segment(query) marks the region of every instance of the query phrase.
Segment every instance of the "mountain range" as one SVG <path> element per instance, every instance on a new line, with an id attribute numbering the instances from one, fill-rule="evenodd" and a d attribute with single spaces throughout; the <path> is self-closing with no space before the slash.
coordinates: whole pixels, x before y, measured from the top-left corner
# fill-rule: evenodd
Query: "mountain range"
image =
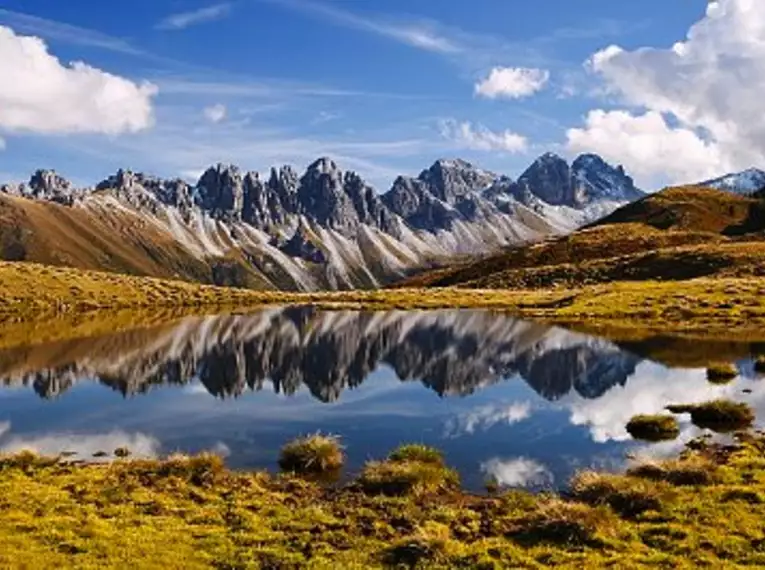
<path id="1" fill-rule="evenodd" d="M 489 172 L 462 160 L 439 160 L 415 177 L 398 176 L 389 191 L 380 194 L 354 172 L 344 171 L 330 158 L 319 158 L 302 175 L 289 166 L 274 168 L 265 176 L 220 163 L 207 169 L 194 185 L 179 179 L 162 179 L 123 169 L 90 188 L 78 188 L 54 171 L 38 170 L 26 184 L 0 186 L 0 255 L 4 260 L 25 261 L 263 289 L 309 290 L 378 287 L 460 255 L 478 254 L 567 233 L 645 195 L 621 167 L 613 167 L 594 154 L 582 155 L 571 163 L 549 152 L 539 158 L 516 180 Z"/>

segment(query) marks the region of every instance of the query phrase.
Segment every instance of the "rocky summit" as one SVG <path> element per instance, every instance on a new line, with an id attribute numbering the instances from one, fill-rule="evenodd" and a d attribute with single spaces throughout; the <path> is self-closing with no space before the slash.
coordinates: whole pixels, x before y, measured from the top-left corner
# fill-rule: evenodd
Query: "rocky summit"
<path id="1" fill-rule="evenodd" d="M 87 223 L 148 229 L 135 239 L 135 254 L 162 258 L 162 249 L 172 244 L 175 276 L 217 282 L 220 275 L 226 275 L 225 284 L 305 290 L 376 287 L 459 254 L 483 254 L 505 246 L 525 243 L 568 232 L 644 195 L 621 167 L 612 167 L 596 155 L 582 155 L 570 165 L 562 158 L 548 153 L 536 160 L 517 181 L 476 167 L 465 160 L 439 160 L 415 177 L 399 176 L 388 191 L 381 195 L 357 173 L 343 170 L 332 159 L 323 157 L 310 164 L 302 175 L 290 166 L 271 169 L 267 176 L 222 163 L 208 168 L 194 185 L 179 179 L 162 179 L 122 169 L 91 188 L 77 188 L 54 171 L 38 170 L 27 184 L 1 186 L 6 201 L 23 198 L 41 201 L 49 208 L 63 207 L 87 214 Z M 200 265 L 212 266 L 209 280 Z M 35 257 L 22 247 L 27 260 L 36 261 Z M 110 252 L 100 252 L 100 258 L 110 258 Z M 103 269 L 90 263 L 83 268 Z M 193 274 L 184 268 L 194 266 Z"/>

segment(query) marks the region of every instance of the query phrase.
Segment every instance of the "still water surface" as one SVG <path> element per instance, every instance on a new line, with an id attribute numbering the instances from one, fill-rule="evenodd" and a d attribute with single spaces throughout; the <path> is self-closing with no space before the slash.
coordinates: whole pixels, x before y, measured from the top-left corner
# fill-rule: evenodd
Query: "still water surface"
<path id="1" fill-rule="evenodd" d="M 380 458 L 402 442 L 423 442 L 444 450 L 448 462 L 460 470 L 466 487 L 479 490 L 490 475 L 508 486 L 543 488 L 564 485 L 573 472 L 584 467 L 620 469 L 627 454 L 662 456 L 672 454 L 701 432 L 684 420 L 679 440 L 658 444 L 633 442 L 623 427 L 633 414 L 660 412 L 668 403 L 692 403 L 720 397 L 734 398 L 765 412 L 765 384 L 753 371 L 752 356 L 763 348 L 740 344 L 711 344 L 707 347 L 666 337 L 625 344 L 514 319 L 500 313 L 456 310 L 421 312 L 322 312 L 310 308 L 284 307 L 243 315 L 186 318 L 163 326 L 93 338 L 42 344 L 0 351 L 0 452 L 31 448 L 44 453 L 76 452 L 83 458 L 124 446 L 141 456 L 213 450 L 226 456 L 230 467 L 274 469 L 280 446 L 296 435 L 319 431 L 339 434 L 347 448 L 349 474 L 370 458 Z M 717 351 L 737 364 L 741 376 L 725 386 L 712 385 L 689 353 L 710 354 Z"/>

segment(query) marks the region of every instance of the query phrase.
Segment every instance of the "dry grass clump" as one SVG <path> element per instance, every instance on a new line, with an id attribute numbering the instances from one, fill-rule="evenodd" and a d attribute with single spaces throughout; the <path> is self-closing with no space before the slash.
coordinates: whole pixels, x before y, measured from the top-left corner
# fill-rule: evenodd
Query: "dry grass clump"
<path id="1" fill-rule="evenodd" d="M 671 405 L 666 408 L 673 413 L 690 413 L 692 422 L 699 427 L 722 433 L 727 433 L 753 426 L 755 418 L 754 412 L 748 404 L 721 399 L 698 404 L 684 405 Z"/>
<path id="2" fill-rule="evenodd" d="M 284 471 L 299 474 L 324 474 L 339 470 L 345 462 L 345 456 L 338 436 L 318 434 L 301 437 L 286 444 L 281 450 L 279 460 L 279 466 Z"/>
<path id="3" fill-rule="evenodd" d="M 586 505 L 568 502 L 554 497 L 540 502 L 534 512 L 520 521 L 518 527 L 509 533 L 515 538 L 525 543 L 534 544 L 542 542 L 568 547 L 580 547 L 584 546 L 597 547 L 603 543 L 598 534 L 609 531 L 613 518 L 608 511 Z"/>
<path id="4" fill-rule="evenodd" d="M 577 474 L 573 479 L 570 486 L 572 497 L 593 506 L 607 505 L 620 515 L 629 518 L 635 517 L 647 511 L 660 511 L 662 506 L 662 496 L 666 492 L 655 483 L 635 478 L 619 475 L 599 473 L 592 471 L 585 471 Z"/>
<path id="5" fill-rule="evenodd" d="M 395 462 L 402 462 L 411 461 L 442 466 L 445 464 L 443 453 L 438 449 L 422 444 L 404 444 L 389 454 L 388 459 Z"/>
<path id="6" fill-rule="evenodd" d="M 680 432 L 678 421 L 673 416 L 665 415 L 636 415 L 627 423 L 626 428 L 628 432 L 633 438 L 652 442 L 670 440 L 677 438 Z"/>
<path id="7" fill-rule="evenodd" d="M 357 480 L 358 485 L 365 493 L 393 496 L 420 495 L 437 493 L 441 491 L 455 490 L 459 487 L 460 479 L 456 471 L 443 465 L 412 460 L 398 461 L 389 459 L 385 461 L 371 461 L 366 464 Z"/>
<path id="8" fill-rule="evenodd" d="M 738 370 L 732 363 L 713 363 L 708 366 L 707 371 L 707 378 L 709 382 L 717 384 L 723 384 L 728 383 L 738 376 Z"/>
<path id="9" fill-rule="evenodd" d="M 709 460 L 699 457 L 691 459 L 669 460 L 658 462 L 646 462 L 630 468 L 627 472 L 628 476 L 647 479 L 653 481 L 662 481 L 677 486 L 698 486 L 711 485 L 716 481 L 718 468 L 716 464 Z"/>

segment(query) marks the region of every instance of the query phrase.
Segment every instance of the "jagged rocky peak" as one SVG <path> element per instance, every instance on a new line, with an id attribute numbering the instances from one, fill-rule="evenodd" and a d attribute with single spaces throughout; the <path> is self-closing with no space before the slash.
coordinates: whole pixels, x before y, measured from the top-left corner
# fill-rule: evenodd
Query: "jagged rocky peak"
<path id="1" fill-rule="evenodd" d="M 627 175 L 622 165 L 614 167 L 597 155 L 593 154 L 584 154 L 575 159 L 571 169 L 573 180 L 574 201 L 576 205 L 584 205 L 599 200 L 630 201 L 643 197 L 643 192 L 636 187 L 633 179 Z"/>
<path id="2" fill-rule="evenodd" d="M 572 183 L 571 170 L 567 161 L 555 153 L 548 152 L 538 158 L 518 179 L 518 184 L 523 191 L 529 191 L 548 204 L 557 205 L 573 205 L 575 202 Z"/>
<path id="3" fill-rule="evenodd" d="M 67 205 L 71 205 L 85 193 L 75 188 L 71 182 L 53 170 L 40 169 L 34 172 L 27 185 L 22 185 L 15 187 L 9 187 L 10 192 L 22 196 L 59 203 Z"/>
<path id="4" fill-rule="evenodd" d="M 459 159 L 439 159 L 432 166 L 419 175 L 419 180 L 427 184 L 431 193 L 439 199 L 449 204 L 454 204 L 460 198 L 471 193 L 483 190 L 491 185 L 497 176 L 479 168 L 466 161 Z"/>
<path id="5" fill-rule="evenodd" d="M 351 199 L 346 193 L 343 183 L 343 174 L 335 162 L 325 157 L 319 159 L 310 165 L 300 181 L 300 186 L 298 192 L 298 200 L 301 212 L 321 225 L 334 229 L 344 229 L 349 230 L 358 226 L 359 220 Z"/>
<path id="6" fill-rule="evenodd" d="M 223 220 L 232 221 L 241 219 L 244 202 L 244 179 L 238 166 L 219 163 L 215 166 L 209 168 L 202 174 L 197 185 L 198 197 L 198 205 L 215 217 Z"/>
<path id="7" fill-rule="evenodd" d="M 108 177 L 96 185 L 96 190 L 113 190 L 119 198 L 138 208 L 145 208 L 156 214 L 160 208 L 160 203 L 169 206 L 177 207 L 184 216 L 188 215 L 193 203 L 191 187 L 183 179 L 163 179 L 125 169 L 119 169 L 115 174 Z"/>

